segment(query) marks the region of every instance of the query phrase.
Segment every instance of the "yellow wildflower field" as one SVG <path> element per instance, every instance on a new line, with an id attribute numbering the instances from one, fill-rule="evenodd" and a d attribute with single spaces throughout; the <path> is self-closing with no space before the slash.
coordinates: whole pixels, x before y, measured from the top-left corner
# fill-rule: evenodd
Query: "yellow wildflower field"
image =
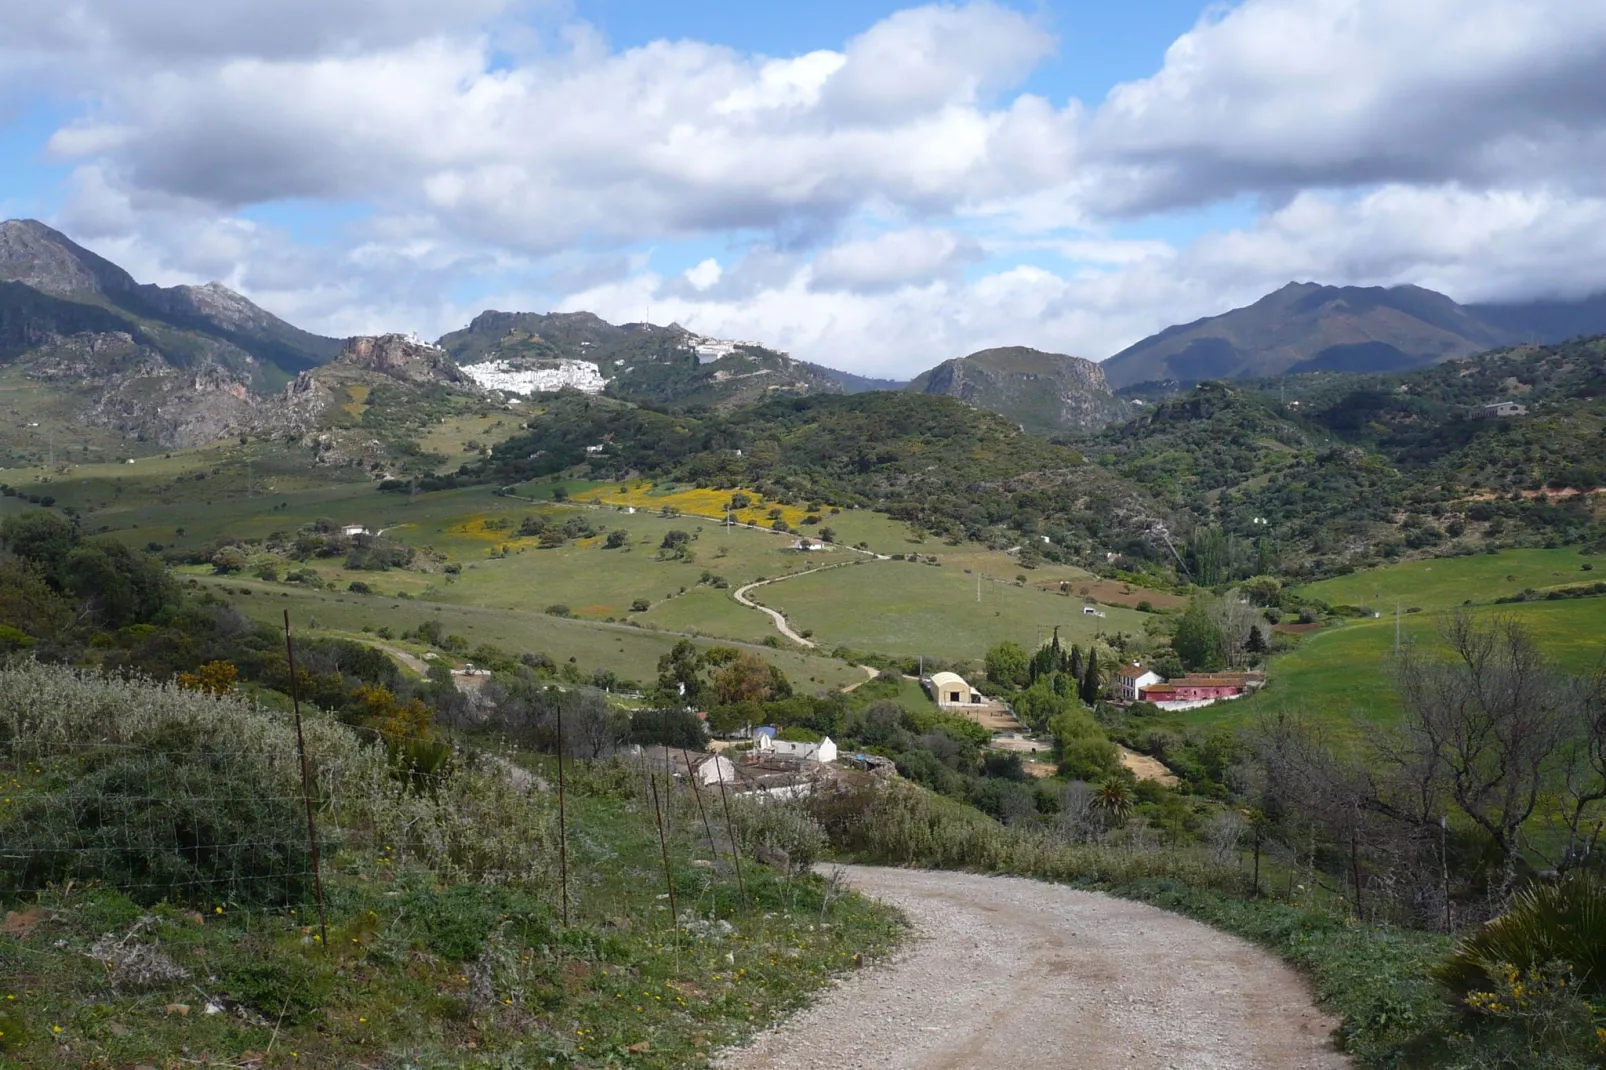
<path id="1" fill-rule="evenodd" d="M 753 502 L 750 506 L 733 512 L 737 523 L 750 523 L 760 527 L 770 527 L 773 521 L 772 510 L 780 509 L 780 516 L 789 526 L 798 527 L 808 512 L 799 505 L 785 506 L 765 500 L 759 492 L 752 490 L 733 491 L 668 484 L 661 487 L 646 480 L 605 486 L 585 494 L 581 500 L 607 505 L 635 507 L 639 510 L 659 511 L 667 506 L 686 514 L 717 518 L 726 516 L 725 507 L 735 493 L 745 494 Z"/>

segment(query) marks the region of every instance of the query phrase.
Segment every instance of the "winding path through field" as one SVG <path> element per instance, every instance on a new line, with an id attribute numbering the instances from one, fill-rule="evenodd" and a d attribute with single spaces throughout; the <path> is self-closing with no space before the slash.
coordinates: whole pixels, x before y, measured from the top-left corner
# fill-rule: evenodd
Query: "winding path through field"
<path id="1" fill-rule="evenodd" d="M 817 644 L 793 631 L 783 613 L 759 604 L 748 597 L 748 593 L 756 588 L 829 570 L 844 567 L 855 562 L 844 562 L 819 567 L 750 583 L 733 591 L 733 597 L 740 604 L 748 608 L 755 609 L 769 616 L 782 635 L 807 648 L 813 649 Z"/>
<path id="2" fill-rule="evenodd" d="M 1352 1065 L 1328 1039 L 1336 1023 L 1315 1008 L 1303 977 L 1269 952 L 1191 920 L 1147 905 L 1037 881 L 956 873 L 847 866 L 851 887 L 903 909 L 914 926 L 913 944 L 887 964 L 853 975 L 800 1015 L 716 1062 L 727 1070 L 819 1070 L 860 1067 L 882 1070 L 963 1070 L 1004 1067 L 1014 1070 L 1350 1070 Z"/>

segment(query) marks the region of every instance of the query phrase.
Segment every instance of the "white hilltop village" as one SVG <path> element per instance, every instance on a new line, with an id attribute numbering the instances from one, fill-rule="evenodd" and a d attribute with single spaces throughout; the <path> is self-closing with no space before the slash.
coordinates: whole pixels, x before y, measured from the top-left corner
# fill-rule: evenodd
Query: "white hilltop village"
<path id="1" fill-rule="evenodd" d="M 573 389 L 590 394 L 601 394 L 609 383 L 595 362 L 581 359 L 561 358 L 541 360 L 498 359 L 462 366 L 462 371 L 482 388 L 528 396 L 539 393 Z M 761 347 L 761 343 L 718 339 L 686 332 L 685 345 L 696 353 L 699 363 L 710 363 L 731 355 L 743 347 Z"/>

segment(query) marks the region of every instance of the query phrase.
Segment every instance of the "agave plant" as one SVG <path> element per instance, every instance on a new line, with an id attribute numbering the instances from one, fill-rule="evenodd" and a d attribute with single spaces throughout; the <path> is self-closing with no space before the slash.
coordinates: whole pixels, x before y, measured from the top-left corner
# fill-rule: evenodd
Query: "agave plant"
<path id="1" fill-rule="evenodd" d="M 1450 958 L 1435 970 L 1436 979 L 1461 996 L 1491 987 L 1509 966 L 1527 973 L 1561 962 L 1570 967 L 1574 982 L 1586 991 L 1606 992 L 1606 885 L 1594 877 L 1575 875 L 1554 884 L 1531 887 L 1515 896 L 1508 911 L 1459 943 Z"/>

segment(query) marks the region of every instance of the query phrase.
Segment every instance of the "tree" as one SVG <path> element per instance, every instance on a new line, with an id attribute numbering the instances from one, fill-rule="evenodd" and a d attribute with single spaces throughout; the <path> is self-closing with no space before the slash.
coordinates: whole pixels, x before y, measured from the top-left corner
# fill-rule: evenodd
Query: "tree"
<path id="1" fill-rule="evenodd" d="M 70 552 L 61 568 L 63 588 L 82 602 L 102 624 L 114 628 L 151 621 L 178 598 L 176 588 L 161 562 L 109 536 L 82 542 Z"/>
<path id="2" fill-rule="evenodd" d="M 1090 649 L 1087 660 L 1087 667 L 1081 684 L 1080 695 L 1082 702 L 1089 707 L 1096 705 L 1102 693 L 1102 682 L 1096 649 Z"/>
<path id="3" fill-rule="evenodd" d="M 1256 661 L 1267 652 L 1267 646 L 1261 628 L 1257 626 L 1251 628 L 1248 640 L 1245 646 L 1245 652 L 1253 656 Z"/>
<path id="4" fill-rule="evenodd" d="M 821 527 L 818 534 L 822 542 L 829 543 L 835 542 L 837 534 L 833 528 L 826 526 Z"/>
<path id="5" fill-rule="evenodd" d="M 1481 620 L 1463 612 L 1448 619 L 1441 634 L 1453 657 L 1447 662 L 1407 650 L 1398 669 L 1398 686 L 1408 714 L 1403 738 L 1387 757 L 1407 775 L 1406 783 L 1435 784 L 1464 815 L 1485 832 L 1504 864 L 1506 885 L 1513 881 L 1525 848 L 1524 831 L 1546 793 L 1552 765 L 1569 739 L 1589 734 L 1606 713 L 1601 703 L 1599 686 L 1578 690 L 1543 658 L 1529 631 L 1513 617 Z M 1374 797 L 1375 804 L 1401 813 L 1387 798 Z"/>
<path id="6" fill-rule="evenodd" d="M 1223 639 L 1222 633 L 1207 611 L 1201 600 L 1195 598 L 1181 619 L 1171 644 L 1186 671 L 1216 671 L 1225 667 L 1222 653 Z"/>
<path id="7" fill-rule="evenodd" d="M 1007 689 L 1012 690 L 1025 686 L 1029 681 L 1029 659 L 1025 651 L 1019 644 L 1012 641 L 1003 641 L 987 651 L 984 661 L 986 674 L 990 682 Z"/>
<path id="8" fill-rule="evenodd" d="M 1056 674 L 1052 677 L 1041 677 L 1015 699 L 1013 704 L 1015 711 L 1027 725 L 1036 728 L 1046 727 L 1058 716 L 1076 708 L 1076 703 L 1056 690 L 1053 683 L 1060 677 Z"/>
<path id="9" fill-rule="evenodd" d="M 78 531 L 69 521 L 48 510 L 29 510 L 9 517 L 0 526 L 0 541 L 15 554 L 35 565 L 48 580 L 58 581 L 60 570 L 68 555 L 78 543 Z"/>
<path id="10" fill-rule="evenodd" d="M 631 717 L 630 740 L 641 745 L 660 745 L 668 747 L 702 748 L 707 739 L 703 723 L 690 708 L 638 709 Z"/>
<path id="11" fill-rule="evenodd" d="M 742 652 L 712 673 L 710 684 L 714 702 L 722 706 L 740 703 L 764 703 L 773 696 L 771 666 L 755 653 Z"/>
<path id="12" fill-rule="evenodd" d="M 696 705 L 702 696 L 703 684 L 699 674 L 702 664 L 696 648 L 689 640 L 683 639 L 678 641 L 670 651 L 660 657 L 657 667 L 658 673 L 657 689 L 660 701 L 687 706 Z"/>
<path id="13" fill-rule="evenodd" d="M 618 549 L 624 547 L 628 541 L 628 533 L 623 529 L 616 529 L 608 533 L 604 543 L 604 549 Z"/>

